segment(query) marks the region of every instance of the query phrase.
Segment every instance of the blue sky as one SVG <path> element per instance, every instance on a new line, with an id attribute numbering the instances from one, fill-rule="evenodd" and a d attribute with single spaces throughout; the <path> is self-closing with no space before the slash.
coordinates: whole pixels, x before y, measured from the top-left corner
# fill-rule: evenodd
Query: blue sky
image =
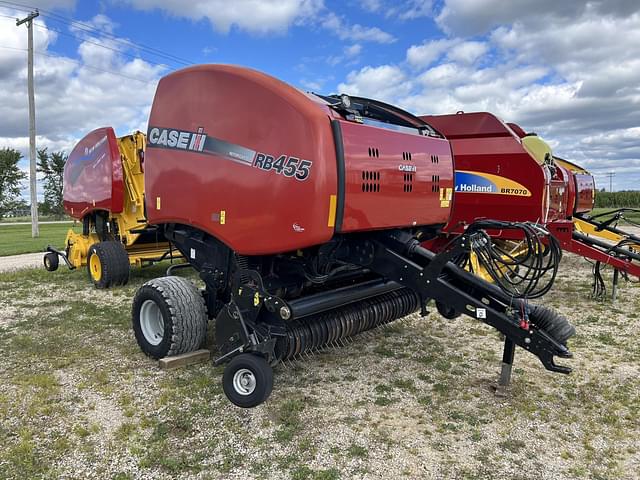
<path id="1" fill-rule="evenodd" d="M 615 170 L 614 189 L 640 188 L 640 7 L 635 0 L 599 0 L 586 2 L 473 0 L 237 0 L 233 2 L 221 0 L 106 0 L 98 1 L 54 0 L 20 0 L 16 3 L 0 1 L 0 106 L 0 144 L 27 152 L 26 29 L 16 28 L 14 18 L 37 6 L 43 11 L 34 28 L 36 49 L 36 103 L 38 122 L 38 146 L 68 151 L 85 132 L 108 123 L 121 135 L 135 129 L 145 130 L 147 114 L 158 78 L 185 64 L 154 54 L 140 44 L 193 63 L 233 63 L 259 69 L 299 87 L 325 93 L 343 92 L 379 98 L 418 114 L 486 110 L 544 136 L 558 154 L 591 168 L 602 187 L 606 171 Z"/>

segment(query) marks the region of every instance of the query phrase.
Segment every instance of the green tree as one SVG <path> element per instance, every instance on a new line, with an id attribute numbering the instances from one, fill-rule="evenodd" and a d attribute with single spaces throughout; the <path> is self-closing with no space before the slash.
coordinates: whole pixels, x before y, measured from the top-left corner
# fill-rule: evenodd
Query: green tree
<path id="1" fill-rule="evenodd" d="M 46 148 L 38 150 L 38 171 L 44 174 L 44 179 L 43 186 L 44 192 L 43 213 L 50 214 L 59 217 L 64 216 L 63 197 L 63 183 L 64 169 L 68 156 L 61 152 L 53 152 L 49 154 Z"/>
<path id="2" fill-rule="evenodd" d="M 12 148 L 4 148 L 0 150 L 0 219 L 10 210 L 13 209 L 16 204 L 19 200 L 20 194 L 21 181 L 26 178 L 26 174 L 19 169 L 18 164 L 22 156 L 20 152 Z"/>

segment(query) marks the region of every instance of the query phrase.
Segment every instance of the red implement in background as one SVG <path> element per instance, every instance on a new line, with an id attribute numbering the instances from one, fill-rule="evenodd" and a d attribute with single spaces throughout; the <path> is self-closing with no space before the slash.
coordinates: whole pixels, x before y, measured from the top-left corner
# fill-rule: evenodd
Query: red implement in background
<path id="1" fill-rule="evenodd" d="M 68 158 L 64 173 L 64 208 L 67 214 L 76 219 L 81 219 L 88 213 L 95 211 L 107 211 L 113 214 L 122 212 L 124 185 L 122 166 L 116 137 L 113 128 L 106 127 L 94 130 L 83 138 L 74 148 Z"/>
<path id="2" fill-rule="evenodd" d="M 562 249 L 611 266 L 640 278 L 640 262 L 637 252 L 626 250 L 575 230 L 574 217 L 592 211 L 595 197 L 595 182 L 593 176 L 582 168 L 565 160 L 550 156 L 544 161 L 538 160 L 523 146 L 523 139 L 534 134 L 528 134 L 517 124 L 503 122 L 490 113 L 478 112 L 420 117 L 446 136 L 451 144 L 455 162 L 455 200 L 450 221 L 443 230 L 447 233 L 461 233 L 473 222 L 486 218 L 508 221 L 533 222 L 545 224 L 550 232 L 559 240 Z M 514 231 L 491 231 L 493 237 L 514 240 Z M 440 238 L 427 243 L 433 249 L 446 244 L 446 239 Z"/>

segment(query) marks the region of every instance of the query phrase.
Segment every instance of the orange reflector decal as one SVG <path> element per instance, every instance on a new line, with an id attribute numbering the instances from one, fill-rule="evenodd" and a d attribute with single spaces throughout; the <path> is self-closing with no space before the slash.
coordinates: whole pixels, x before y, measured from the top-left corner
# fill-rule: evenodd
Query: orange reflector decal
<path id="1" fill-rule="evenodd" d="M 335 195 L 330 195 L 329 209 L 328 222 L 328 227 L 335 227 L 336 213 L 337 200 L 337 196 Z"/>

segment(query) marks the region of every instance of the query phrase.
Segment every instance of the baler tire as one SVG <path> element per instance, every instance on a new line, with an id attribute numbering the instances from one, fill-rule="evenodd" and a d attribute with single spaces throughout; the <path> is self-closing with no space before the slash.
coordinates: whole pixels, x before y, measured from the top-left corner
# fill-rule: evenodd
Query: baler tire
<path id="1" fill-rule="evenodd" d="M 565 316 L 550 308 L 542 305 L 532 305 L 530 312 L 530 321 L 540 329 L 544 331 L 557 341 L 566 346 L 568 339 L 572 337 L 576 332 L 575 327 L 569 323 Z"/>
<path id="2" fill-rule="evenodd" d="M 264 357 L 255 354 L 243 353 L 233 358 L 224 370 L 222 382 L 223 386 L 223 390 L 228 399 L 236 406 L 244 408 L 252 408 L 264 402 L 270 396 L 273 386 L 273 369 L 267 362 Z M 243 379 L 247 379 L 247 383 L 243 383 Z"/>
<path id="3" fill-rule="evenodd" d="M 189 280 L 181 277 L 169 276 L 150 280 L 140 287 L 136 293 L 132 306 L 132 326 L 137 343 L 145 354 L 155 359 L 182 354 L 197 350 L 205 343 L 206 338 L 208 318 L 204 299 L 199 289 Z M 157 317 L 155 321 L 153 315 Z"/>
<path id="4" fill-rule="evenodd" d="M 45 254 L 43 261 L 44 266 L 47 271 L 52 272 L 57 270 L 59 266 L 59 258 L 57 253 L 49 252 Z"/>
<path id="5" fill-rule="evenodd" d="M 89 278 L 96 288 L 103 289 L 128 283 L 130 271 L 129 257 L 122 243 L 118 241 L 106 241 L 102 242 L 94 243 L 89 249 L 87 256 L 87 269 Z"/>
<path id="6" fill-rule="evenodd" d="M 436 300 L 436 307 L 439 314 L 446 319 L 453 320 L 459 317 L 462 314 L 456 310 L 452 307 L 450 307 Z"/>

